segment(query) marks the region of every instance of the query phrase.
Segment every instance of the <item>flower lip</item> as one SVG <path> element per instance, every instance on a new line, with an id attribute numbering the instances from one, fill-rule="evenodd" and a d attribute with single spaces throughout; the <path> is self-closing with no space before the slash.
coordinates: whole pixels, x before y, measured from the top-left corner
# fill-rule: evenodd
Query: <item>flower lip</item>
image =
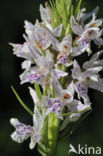
<path id="1" fill-rule="evenodd" d="M 57 57 L 57 62 L 60 63 L 66 64 L 68 60 L 68 53 L 66 53 L 60 52 Z"/>
<path id="2" fill-rule="evenodd" d="M 28 76 L 28 78 L 30 82 L 35 81 L 36 81 L 40 80 L 41 76 L 39 72 L 32 74 Z"/>
<path id="3" fill-rule="evenodd" d="M 85 38 L 83 38 L 82 41 L 82 46 L 84 46 L 90 42 Z"/>

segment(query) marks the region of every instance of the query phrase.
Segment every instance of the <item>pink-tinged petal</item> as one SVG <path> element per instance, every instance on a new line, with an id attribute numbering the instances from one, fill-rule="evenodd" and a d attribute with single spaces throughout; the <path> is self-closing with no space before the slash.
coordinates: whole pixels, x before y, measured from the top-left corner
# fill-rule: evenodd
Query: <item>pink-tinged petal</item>
<path id="1" fill-rule="evenodd" d="M 25 22 L 24 20 L 25 26 L 24 27 L 29 30 L 33 30 L 34 29 L 34 25 L 32 23 L 25 20 Z"/>
<path id="2" fill-rule="evenodd" d="M 70 104 L 69 103 L 69 108 L 71 112 L 84 112 L 88 110 L 89 108 L 90 110 L 90 105 L 86 105 L 81 103 L 81 101 L 76 100 L 72 100 L 74 101 Z"/>
<path id="3" fill-rule="evenodd" d="M 73 16 L 71 18 L 71 26 L 72 30 L 75 34 L 80 35 L 83 33 L 83 29 L 82 29 L 81 25 L 78 24 L 75 20 Z"/>
<path id="4" fill-rule="evenodd" d="M 97 6 L 96 8 L 89 13 L 84 15 L 82 19 L 84 21 L 88 19 L 94 15 L 92 14 L 97 14 L 98 10 L 99 12 L 99 7 Z"/>
<path id="5" fill-rule="evenodd" d="M 25 26 L 24 26 L 26 34 L 27 34 L 30 39 L 33 37 L 34 26 L 31 22 L 25 21 L 24 24 L 25 22 Z"/>
<path id="6" fill-rule="evenodd" d="M 77 16 L 77 20 L 79 24 L 80 21 L 83 21 L 83 18 L 85 15 L 84 11 L 85 13 L 86 9 L 84 8 L 80 10 Z"/>
<path id="7" fill-rule="evenodd" d="M 102 66 L 97 66 L 99 67 L 95 67 L 87 69 L 84 73 L 85 76 L 86 74 L 91 76 L 92 74 L 96 74 L 100 72 L 103 68 Z"/>
<path id="8" fill-rule="evenodd" d="M 59 41 L 54 37 L 53 37 L 51 33 L 48 33 L 48 39 L 50 42 L 53 48 L 57 51 L 58 51 L 58 49 Z"/>
<path id="9" fill-rule="evenodd" d="M 64 77 L 68 75 L 68 73 L 66 72 L 64 72 L 58 69 L 54 69 L 52 73 L 55 77 L 57 79 L 61 79 L 59 78 Z"/>
<path id="10" fill-rule="evenodd" d="M 79 65 L 77 61 L 75 59 L 73 63 L 72 75 L 74 79 L 79 79 L 81 76 L 81 70 Z"/>
<path id="11" fill-rule="evenodd" d="M 85 29 L 88 29 L 90 27 L 100 27 L 101 26 L 103 21 L 99 19 L 100 20 L 96 20 L 96 16 L 97 15 L 93 14 L 93 18 L 92 19 L 89 23 L 85 25 Z"/>
<path id="12" fill-rule="evenodd" d="M 50 10 L 48 6 L 47 5 L 45 9 L 41 4 L 40 7 L 41 19 L 43 20 L 43 24 L 46 25 L 46 26 L 54 37 L 60 37 L 62 32 L 62 24 L 60 24 L 57 28 L 53 29 L 52 27 L 51 20 Z"/>
<path id="13" fill-rule="evenodd" d="M 21 68 L 25 70 L 29 70 L 31 66 L 32 62 L 31 64 L 31 61 L 26 60 L 22 62 L 21 67 Z"/>
<path id="14" fill-rule="evenodd" d="M 49 50 L 46 51 L 46 55 L 45 59 L 47 63 L 48 68 L 51 69 L 53 68 L 54 64 L 53 56 L 50 52 Z"/>
<path id="15" fill-rule="evenodd" d="M 41 18 L 44 22 L 44 25 L 46 22 L 46 25 L 51 24 L 51 20 L 50 11 L 48 7 L 44 8 L 41 4 L 40 6 L 40 10 Z"/>
<path id="16" fill-rule="evenodd" d="M 36 106 L 39 102 L 39 100 L 37 96 L 36 92 L 33 88 L 29 87 L 29 90 L 32 98 L 34 102 L 35 105 L 36 103 Z"/>
<path id="17" fill-rule="evenodd" d="M 54 29 L 52 29 L 51 33 L 52 33 L 54 37 L 60 37 L 62 33 L 62 29 L 63 25 L 61 23 L 59 26 Z"/>
<path id="18" fill-rule="evenodd" d="M 103 92 L 103 79 L 99 78 L 98 77 L 98 81 L 94 81 L 90 80 L 88 82 L 88 87 L 99 91 L 102 92 Z"/>
<path id="19" fill-rule="evenodd" d="M 88 47 L 88 46 L 87 44 L 84 48 L 78 47 L 73 47 L 73 49 L 71 55 L 74 56 L 78 56 L 85 52 L 85 51 Z"/>
<path id="20" fill-rule="evenodd" d="M 87 29 L 83 32 L 82 37 L 83 35 L 86 39 L 90 40 L 93 40 L 97 38 L 98 36 L 98 32 L 99 34 L 100 29 L 96 27 L 92 27 Z"/>
<path id="21" fill-rule="evenodd" d="M 86 69 L 99 66 L 103 65 L 103 60 L 99 60 L 99 57 L 103 54 L 103 50 L 102 50 L 98 52 L 93 55 L 89 61 L 87 61 L 83 64 L 83 68 Z"/>
<path id="22" fill-rule="evenodd" d="M 33 125 L 35 132 L 35 136 L 40 135 L 41 135 L 42 128 L 44 123 L 44 116 L 43 118 L 39 111 L 36 105 L 35 105 L 33 119 L 33 123 L 34 127 Z"/>
<path id="23" fill-rule="evenodd" d="M 68 56 L 70 52 L 71 54 L 72 50 L 72 37 L 73 36 L 69 35 L 65 37 L 64 37 L 62 41 L 58 46 L 58 51 L 65 53 L 68 53 Z"/>
<path id="24" fill-rule="evenodd" d="M 30 54 L 30 51 L 27 45 L 27 43 L 22 44 L 24 45 L 20 44 L 16 44 L 10 43 L 11 46 L 13 46 L 14 55 L 16 55 L 18 57 L 24 58 L 29 60 L 32 61 L 33 60 Z"/>
<path id="25" fill-rule="evenodd" d="M 74 85 L 73 80 L 67 87 L 68 92 L 70 92 L 73 96 L 75 92 L 74 88 Z"/>
<path id="26" fill-rule="evenodd" d="M 54 76 L 53 74 L 51 79 L 54 91 L 57 96 L 61 96 L 61 92 L 63 89 L 61 85 L 57 79 L 56 80 L 55 74 Z"/>

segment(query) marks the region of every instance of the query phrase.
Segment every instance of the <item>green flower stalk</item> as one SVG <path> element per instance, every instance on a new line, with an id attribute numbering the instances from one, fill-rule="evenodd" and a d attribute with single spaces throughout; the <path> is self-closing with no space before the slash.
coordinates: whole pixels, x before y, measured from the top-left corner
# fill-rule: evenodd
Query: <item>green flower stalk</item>
<path id="1" fill-rule="evenodd" d="M 81 9 L 83 2 L 82 0 L 51 0 L 47 3 L 45 3 L 45 8 L 40 4 L 41 23 L 37 19 L 35 25 L 25 20 L 25 30 L 26 34 L 23 35 L 25 40 L 24 44 L 16 44 L 10 43 L 13 47 L 14 54 L 18 57 L 26 59 L 22 62 L 21 66 L 24 71 L 20 76 L 20 84 L 30 83 L 34 86 L 29 87 L 29 91 L 32 98 L 34 102 L 34 111 L 32 111 L 26 106 L 13 87 L 11 87 L 15 95 L 20 103 L 24 108 L 33 118 L 33 126 L 22 124 L 18 119 L 12 118 L 9 122 L 17 129 L 11 134 L 11 138 L 16 142 L 21 143 L 26 140 L 30 137 L 31 140 L 29 145 L 30 149 L 34 148 L 37 143 L 38 145 L 38 150 L 42 156 L 56 156 L 56 152 L 58 147 L 58 141 L 68 135 L 71 135 L 76 128 L 81 119 L 85 118 L 92 109 L 90 99 L 88 95 L 88 88 L 96 89 L 103 92 L 103 80 L 98 73 L 103 69 L 103 60 L 98 58 L 103 54 L 103 50 L 98 51 L 97 53 L 93 53 L 91 47 L 91 41 L 93 42 L 100 48 L 103 44 L 102 33 L 103 35 L 102 27 L 103 19 L 96 19 L 96 14 L 98 11 L 98 7 L 91 12 L 87 14 L 85 13 L 85 9 Z M 87 53 L 91 58 L 80 66 L 76 59 L 78 57 L 84 53 Z M 67 127 L 71 127 L 69 131 Z M 90 17 L 92 19 L 89 21 Z"/>

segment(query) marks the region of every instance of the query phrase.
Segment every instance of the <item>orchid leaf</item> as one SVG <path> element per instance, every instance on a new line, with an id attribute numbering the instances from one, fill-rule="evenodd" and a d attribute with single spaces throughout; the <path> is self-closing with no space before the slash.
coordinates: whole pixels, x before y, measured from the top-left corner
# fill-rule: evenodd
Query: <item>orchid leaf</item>
<path id="1" fill-rule="evenodd" d="M 76 9 L 75 14 L 75 16 L 76 18 L 80 10 L 82 2 L 82 0 L 80 0 Z"/>
<path id="2" fill-rule="evenodd" d="M 31 115 L 33 115 L 33 113 L 25 104 L 20 97 L 16 91 L 13 87 L 12 85 L 11 88 L 15 95 L 18 100 L 24 109 Z"/>
<path id="3" fill-rule="evenodd" d="M 69 16 L 70 16 L 70 12 L 72 3 L 72 0 L 68 0 L 67 5 L 67 9 L 66 7 L 68 15 Z"/>
<path id="4" fill-rule="evenodd" d="M 94 109 L 93 109 L 89 111 L 83 115 L 80 119 L 81 120 L 79 120 L 75 123 L 69 123 L 68 127 L 61 133 L 60 138 L 61 139 L 65 139 L 71 135 L 72 133 L 73 135 L 73 133 L 83 120 L 92 113 Z M 69 130 L 69 135 L 68 133 Z"/>

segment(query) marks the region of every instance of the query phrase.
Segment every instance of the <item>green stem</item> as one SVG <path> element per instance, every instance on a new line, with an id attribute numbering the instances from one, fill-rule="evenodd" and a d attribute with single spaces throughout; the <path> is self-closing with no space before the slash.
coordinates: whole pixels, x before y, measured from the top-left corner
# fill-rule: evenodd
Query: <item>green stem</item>
<path id="1" fill-rule="evenodd" d="M 51 150 L 51 152 L 49 156 L 54 156 L 56 152 L 58 139 L 59 131 L 60 119 L 56 117 L 54 113 L 50 113 L 52 114 L 49 114 L 48 119 L 48 138 L 49 146 Z"/>

